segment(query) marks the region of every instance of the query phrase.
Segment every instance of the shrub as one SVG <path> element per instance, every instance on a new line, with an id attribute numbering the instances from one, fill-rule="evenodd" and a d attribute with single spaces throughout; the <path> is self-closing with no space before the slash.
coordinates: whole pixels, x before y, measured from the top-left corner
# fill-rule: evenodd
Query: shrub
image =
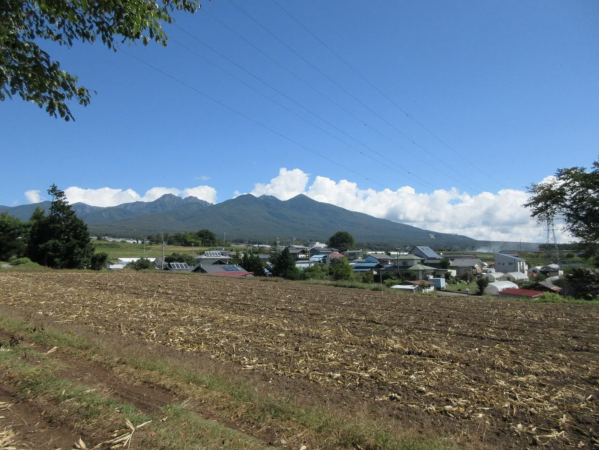
<path id="1" fill-rule="evenodd" d="M 155 268 L 155 264 L 147 259 L 142 258 L 134 262 L 131 262 L 126 265 L 126 268 L 128 268 L 136 270 L 142 270 L 151 269 Z"/>

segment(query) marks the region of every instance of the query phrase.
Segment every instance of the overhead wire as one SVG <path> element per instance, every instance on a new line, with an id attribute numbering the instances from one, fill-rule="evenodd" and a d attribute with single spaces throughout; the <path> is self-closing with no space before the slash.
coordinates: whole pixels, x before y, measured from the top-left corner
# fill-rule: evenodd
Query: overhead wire
<path id="1" fill-rule="evenodd" d="M 340 167 L 364 179 L 385 189 L 392 190 L 383 184 L 373 180 L 366 176 L 314 150 L 279 132 L 255 119 L 196 88 L 159 68 L 154 65 L 147 62 L 130 53 L 123 49 L 119 50 L 132 58 L 181 85 L 191 90 L 230 111 L 250 121 L 272 133 Z M 458 214 L 448 213 L 444 213 L 448 216 L 458 218 Z M 482 212 L 481 215 L 492 215 L 487 212 Z"/>
<path id="2" fill-rule="evenodd" d="M 375 85 L 360 72 L 356 69 L 310 30 L 276 0 L 271 0 L 275 4 L 316 40 L 321 44 L 348 67 L 364 81 L 382 96 L 403 113 L 411 120 L 432 136 L 455 154 L 470 164 L 474 168 L 505 188 L 505 186 L 499 181 L 476 165 L 463 155 L 448 144 L 419 121 L 407 111 L 399 105 L 380 89 Z"/>
<path id="3" fill-rule="evenodd" d="M 269 55 L 257 46 L 210 13 L 203 9 L 202 11 L 220 24 L 267 58 L 290 74 L 296 79 L 317 93 L 337 107 L 371 130 L 391 143 L 420 161 L 425 164 L 431 163 L 416 153 L 404 147 L 394 140 L 373 126 L 366 123 L 360 118 L 324 93 L 300 77 L 291 70 Z M 442 169 L 437 169 L 438 172 L 459 183 L 460 181 L 447 174 Z"/>
<path id="4" fill-rule="evenodd" d="M 407 135 L 393 124 L 379 114 L 346 89 L 325 73 L 310 61 L 290 46 L 277 36 L 251 15 L 238 5 L 233 0 L 229 0 L 229 2 L 250 19 L 293 53 L 324 77 L 336 86 L 347 95 L 394 130 L 423 151 L 455 172 L 466 180 L 482 189 L 482 187 L 443 161 L 436 155 Z M 446 174 L 444 174 L 457 182 L 460 181 Z"/>
<path id="5" fill-rule="evenodd" d="M 195 40 L 205 46 L 243 71 L 312 115 L 359 144 L 363 146 L 375 154 L 389 163 L 397 167 L 416 180 L 416 182 L 423 183 L 435 189 L 441 189 L 431 183 L 391 160 L 384 155 L 350 135 L 325 119 L 312 111 L 249 71 L 203 41 L 176 24 L 175 26 Z M 372 157 L 356 147 L 348 143 L 316 124 L 308 120 L 274 99 L 270 97 L 211 61 L 171 37 L 171 40 L 199 58 L 230 76 L 262 96 L 266 98 L 292 114 L 354 150 L 388 168 L 389 166 L 378 160 Z M 391 168 L 395 173 L 403 174 L 395 169 Z"/>
<path id="6" fill-rule="evenodd" d="M 191 90 L 216 103 L 226 109 L 237 114 L 284 139 L 348 171 L 375 184 L 387 189 L 387 187 L 376 181 L 372 180 L 368 177 L 326 156 L 321 153 L 302 144 L 291 138 L 256 120 L 251 117 L 196 88 L 153 65 L 137 57 L 123 49 L 119 50 L 132 58 Z"/>

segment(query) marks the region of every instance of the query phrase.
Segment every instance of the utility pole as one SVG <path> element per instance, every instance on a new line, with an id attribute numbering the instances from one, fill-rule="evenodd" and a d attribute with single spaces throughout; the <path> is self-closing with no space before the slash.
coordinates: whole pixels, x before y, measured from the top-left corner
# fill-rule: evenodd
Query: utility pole
<path id="1" fill-rule="evenodd" d="M 161 270 L 164 270 L 164 266 L 165 250 L 165 246 L 164 235 L 162 232 L 162 257 L 161 266 Z"/>

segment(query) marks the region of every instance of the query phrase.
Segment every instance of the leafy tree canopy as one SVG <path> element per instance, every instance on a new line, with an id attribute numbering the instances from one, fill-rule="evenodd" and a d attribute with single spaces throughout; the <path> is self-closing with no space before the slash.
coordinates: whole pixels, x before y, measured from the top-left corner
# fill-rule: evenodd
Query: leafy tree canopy
<path id="1" fill-rule="evenodd" d="M 94 251 L 87 226 L 75 213 L 67 201 L 64 193 L 53 184 L 47 193 L 53 197 L 48 217 L 39 207 L 33 214 L 30 223 L 31 229 L 27 251 L 27 256 L 34 262 L 56 268 L 85 268 L 89 266 Z"/>
<path id="2" fill-rule="evenodd" d="M 197 236 L 203 246 L 212 246 L 216 245 L 216 234 L 211 231 L 207 229 L 201 229 L 197 234 Z"/>
<path id="3" fill-rule="evenodd" d="M 355 247 L 355 240 L 353 236 L 349 232 L 345 231 L 339 231 L 332 235 L 329 239 L 327 243 L 329 247 L 338 249 L 339 251 L 344 252 Z"/>
<path id="4" fill-rule="evenodd" d="M 55 1 L 41 0 L 3 0 L 0 4 L 0 101 L 17 94 L 24 100 L 33 102 L 46 109 L 51 116 L 63 118 L 67 121 L 74 118 L 66 102 L 72 99 L 85 106 L 91 101 L 88 89 L 79 85 L 77 77 L 62 70 L 59 62 L 53 60 L 40 46 L 45 40 L 70 47 L 77 41 L 92 43 L 99 38 L 108 48 L 116 50 L 120 43 L 142 41 L 146 46 L 151 40 L 166 46 L 168 40 L 161 23 L 172 23 L 171 15 L 176 9 L 194 13 L 200 6 L 199 0 L 164 0 L 160 1 L 134 0 L 106 0 L 100 1 L 78 0 L 59 0 Z"/>
<path id="5" fill-rule="evenodd" d="M 28 224 L 10 215 L 6 212 L 2 212 L 0 215 L 0 261 L 7 261 L 12 257 L 20 257 L 25 254 L 26 246 L 26 241 L 29 230 Z"/>
<path id="6" fill-rule="evenodd" d="M 576 238 L 588 243 L 599 243 L 599 161 L 594 161 L 592 170 L 588 171 L 582 167 L 575 167 L 557 170 L 555 179 L 549 182 L 534 184 L 528 188 L 532 195 L 524 206 L 530 208 L 533 217 L 537 218 L 539 222 L 544 223 L 557 217 L 563 217 L 566 229 Z"/>
<path id="7" fill-rule="evenodd" d="M 331 263 L 329 268 L 331 276 L 333 280 L 349 280 L 353 279 L 354 275 L 353 269 L 346 258 L 335 258 Z"/>

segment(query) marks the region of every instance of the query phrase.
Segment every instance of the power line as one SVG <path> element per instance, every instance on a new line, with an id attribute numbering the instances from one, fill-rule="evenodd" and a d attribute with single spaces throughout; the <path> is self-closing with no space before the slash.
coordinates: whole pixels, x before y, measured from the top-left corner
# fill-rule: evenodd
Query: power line
<path id="1" fill-rule="evenodd" d="M 123 49 L 119 50 L 136 60 L 146 65 L 156 71 L 178 83 L 214 102 L 223 107 L 241 116 L 267 130 L 292 143 L 348 171 L 386 189 L 387 187 L 367 177 L 312 149 L 279 132 L 260 122 L 218 100 L 202 91 L 184 82 L 155 66 L 135 56 Z"/>
<path id="2" fill-rule="evenodd" d="M 229 58 L 213 48 L 192 34 L 180 27 L 176 25 L 175 26 L 200 43 L 219 55 L 271 89 L 283 96 L 287 99 L 349 138 L 366 148 L 377 155 L 405 172 L 419 182 L 426 184 L 435 189 L 440 189 L 436 186 L 414 174 L 410 171 L 391 160 L 384 155 L 358 140 L 302 105 L 271 85 L 247 70 Z M 252 90 L 261 95 L 292 114 L 347 146 L 355 150 L 361 154 L 389 168 L 389 167 L 380 161 L 366 154 L 354 146 L 346 142 L 314 123 L 301 116 L 284 105 L 263 93 L 239 78 L 190 49 L 183 44 L 171 38 L 172 41 L 184 48 L 191 53 L 200 58 L 209 64 L 225 73 Z M 397 170 L 390 168 L 397 173 L 401 173 Z"/>
<path id="3" fill-rule="evenodd" d="M 390 142 L 399 148 L 425 164 L 429 164 L 429 161 L 424 160 L 418 153 L 415 153 L 407 149 L 377 129 L 369 125 L 350 111 L 332 99 L 327 95 L 304 80 L 291 70 L 276 60 L 226 24 L 205 10 L 202 11 L 238 37 L 264 56 L 283 69 L 295 78 L 330 102 L 337 107 L 371 130 Z M 439 169 L 437 169 L 438 172 L 459 183 L 459 181 L 450 175 Z M 239 9 L 247 15 L 244 11 L 239 8 Z"/>
<path id="4" fill-rule="evenodd" d="M 364 179 L 385 189 L 392 190 L 381 183 L 377 182 L 362 174 L 308 147 L 283 134 L 260 122 L 228 105 L 168 73 L 157 67 L 135 56 L 123 49 L 119 50 L 130 57 L 158 72 L 179 84 L 214 102 L 224 108 L 248 120 L 278 136 L 338 166 Z M 458 218 L 458 214 L 444 213 L 448 216 Z M 482 215 L 486 215 L 493 216 L 489 212 L 481 212 Z"/>
<path id="5" fill-rule="evenodd" d="M 348 62 L 332 49 L 305 26 L 294 16 L 290 12 L 280 5 L 277 0 L 272 0 L 275 4 L 298 24 L 302 28 L 321 44 L 369 85 L 409 118 L 454 153 L 468 162 L 473 167 L 490 178 L 501 186 L 505 188 L 503 184 L 477 166 L 456 150 L 425 126 L 403 108 L 400 106 L 364 76 Z"/>
<path id="6" fill-rule="evenodd" d="M 236 4 L 233 0 L 229 0 L 230 3 L 279 42 L 328 80 L 336 86 L 351 98 L 377 117 L 386 124 L 392 128 L 413 144 L 443 164 L 446 164 L 437 156 L 408 136 L 398 128 L 375 111 L 364 103 L 358 98 L 317 67 L 311 62 L 282 40 L 243 9 Z M 452 170 L 465 179 L 482 189 L 482 187 L 450 166 L 447 166 Z M 451 177 L 455 181 L 459 181 L 452 177 Z"/>

